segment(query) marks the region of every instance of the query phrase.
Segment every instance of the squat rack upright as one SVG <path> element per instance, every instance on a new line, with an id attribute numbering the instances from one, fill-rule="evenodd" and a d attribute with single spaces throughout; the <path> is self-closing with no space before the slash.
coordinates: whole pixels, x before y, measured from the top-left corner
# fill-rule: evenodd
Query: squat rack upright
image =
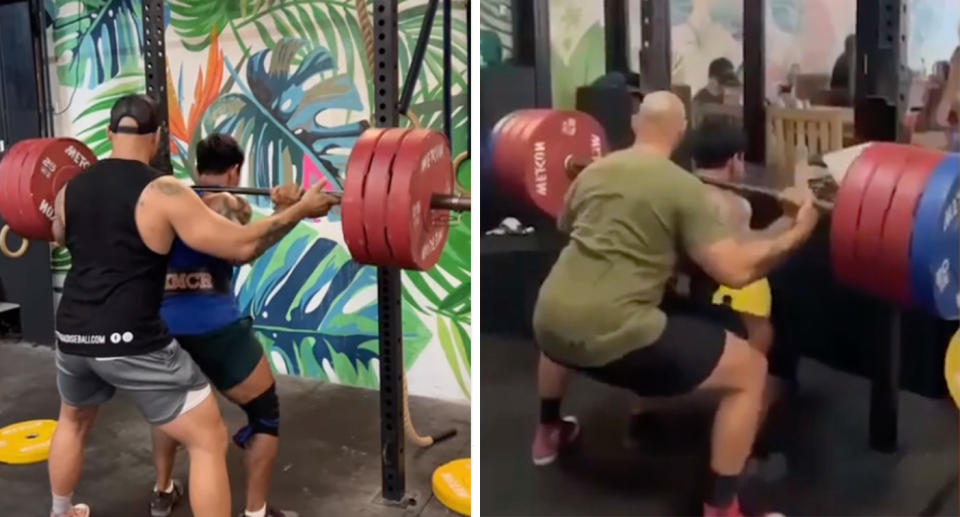
<path id="1" fill-rule="evenodd" d="M 385 504 L 407 506 L 416 504 L 414 498 L 406 498 L 404 448 L 404 383 L 402 313 L 402 279 L 400 269 L 392 267 L 377 267 L 379 345 L 381 456 L 382 492 L 380 496 Z M 374 125 L 380 127 L 399 127 L 399 117 L 408 108 L 427 48 L 438 0 L 429 1 L 405 81 L 404 95 L 400 98 L 398 79 L 398 0 L 373 0 L 375 70 L 369 71 L 375 78 L 374 102 L 372 106 Z M 164 27 L 164 0 L 144 0 L 142 13 L 146 92 L 159 104 L 164 130 L 160 150 L 153 166 L 163 171 L 171 171 L 168 125 L 168 113 Z M 451 26 L 452 0 L 444 0 L 443 44 L 445 89 L 443 112 L 444 129 L 448 140 L 452 142 L 452 107 L 450 86 Z M 434 443 L 454 436 L 454 429 L 433 437 Z"/>

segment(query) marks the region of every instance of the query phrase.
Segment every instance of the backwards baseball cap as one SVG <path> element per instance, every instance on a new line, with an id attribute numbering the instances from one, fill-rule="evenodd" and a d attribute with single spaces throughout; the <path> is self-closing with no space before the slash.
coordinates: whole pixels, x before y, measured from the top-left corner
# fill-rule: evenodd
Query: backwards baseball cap
<path id="1" fill-rule="evenodd" d="M 116 102 L 111 110 L 110 119 L 110 130 L 115 133 L 142 135 L 150 134 L 156 132 L 160 126 L 160 119 L 156 102 L 148 95 L 136 94 L 122 97 Z M 133 119 L 136 123 L 136 127 L 131 126 L 128 121 L 121 127 L 119 122 L 126 118 Z"/>

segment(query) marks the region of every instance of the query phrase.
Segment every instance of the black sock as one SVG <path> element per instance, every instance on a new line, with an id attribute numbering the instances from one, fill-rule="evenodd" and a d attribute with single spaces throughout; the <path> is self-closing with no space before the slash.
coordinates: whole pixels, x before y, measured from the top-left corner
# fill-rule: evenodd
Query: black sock
<path id="1" fill-rule="evenodd" d="M 707 491 L 705 499 L 706 504 L 716 508 L 727 508 L 732 504 L 736 496 L 739 475 L 726 476 L 717 474 L 711 470 Z"/>
<path id="2" fill-rule="evenodd" d="M 540 423 L 555 423 L 561 420 L 560 413 L 560 407 L 561 399 L 545 399 L 541 399 L 540 419 Z"/>

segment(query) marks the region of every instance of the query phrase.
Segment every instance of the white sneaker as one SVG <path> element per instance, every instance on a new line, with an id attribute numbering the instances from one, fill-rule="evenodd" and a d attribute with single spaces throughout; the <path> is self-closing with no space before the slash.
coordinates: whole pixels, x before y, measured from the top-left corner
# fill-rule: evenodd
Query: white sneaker
<path id="1" fill-rule="evenodd" d="M 91 510 L 89 506 L 85 504 L 75 504 L 67 513 L 59 516 L 52 514 L 51 513 L 51 517 L 91 517 Z"/>

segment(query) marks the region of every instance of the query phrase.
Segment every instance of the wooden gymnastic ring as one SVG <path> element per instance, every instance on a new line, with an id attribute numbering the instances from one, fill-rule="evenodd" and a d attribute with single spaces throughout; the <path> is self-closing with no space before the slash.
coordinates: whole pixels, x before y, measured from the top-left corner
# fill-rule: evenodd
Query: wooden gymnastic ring
<path id="1" fill-rule="evenodd" d="M 7 239 L 12 230 L 8 225 L 4 225 L 0 230 L 0 251 L 6 256 L 12 259 L 17 259 L 23 256 L 29 248 L 29 240 L 25 238 L 21 238 L 21 246 L 15 251 L 11 251 L 7 244 Z"/>

